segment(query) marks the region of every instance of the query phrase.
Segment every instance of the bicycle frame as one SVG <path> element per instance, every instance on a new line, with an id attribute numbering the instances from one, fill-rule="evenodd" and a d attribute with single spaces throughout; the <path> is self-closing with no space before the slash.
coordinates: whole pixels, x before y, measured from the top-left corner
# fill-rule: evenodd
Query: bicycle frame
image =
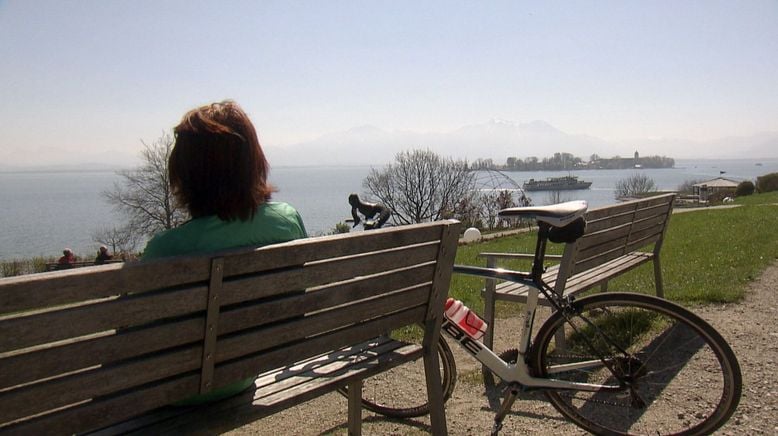
<path id="1" fill-rule="evenodd" d="M 531 376 L 529 368 L 524 358 L 529 350 L 532 327 L 537 307 L 540 290 L 530 274 L 513 271 L 456 265 L 453 272 L 479 276 L 486 278 L 498 278 L 512 281 L 530 286 L 520 335 L 519 356 L 515 364 L 506 362 L 480 341 L 473 339 L 458 326 L 446 319 L 440 328 L 476 359 L 504 381 L 508 383 L 516 382 L 525 387 L 534 389 L 545 388 L 561 390 L 593 391 L 608 390 L 620 390 L 624 388 L 619 385 L 605 385 L 565 381 Z M 563 372 L 575 369 L 603 366 L 604 362 L 598 359 L 594 359 L 589 361 L 558 365 L 549 368 L 549 373 Z"/>
<path id="2" fill-rule="evenodd" d="M 460 265 L 454 265 L 453 272 L 493 279 L 498 279 L 515 282 L 529 287 L 518 349 L 519 355 L 515 364 L 507 363 L 481 342 L 472 338 L 457 325 L 446 319 L 441 328 L 447 334 L 485 366 L 504 381 L 508 383 L 517 383 L 528 388 L 546 388 L 560 390 L 595 391 L 606 390 L 624 390 L 624 385 L 605 385 L 565 381 L 541 377 L 533 377 L 525 360 L 531 344 L 532 329 L 538 304 L 538 295 L 542 292 L 556 310 L 563 310 L 567 303 L 542 281 L 543 265 L 550 226 L 540 221 L 538 235 L 531 272 L 525 272 Z M 605 357 L 586 361 L 552 366 L 547 372 L 551 374 L 575 369 L 590 368 L 601 366 L 609 366 Z"/>

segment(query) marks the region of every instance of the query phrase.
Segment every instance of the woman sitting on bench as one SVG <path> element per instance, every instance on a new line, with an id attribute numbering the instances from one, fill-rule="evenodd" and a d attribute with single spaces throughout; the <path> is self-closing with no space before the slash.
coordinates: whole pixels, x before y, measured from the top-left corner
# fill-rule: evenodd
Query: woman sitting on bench
<path id="1" fill-rule="evenodd" d="M 143 254 L 144 260 L 184 254 L 197 254 L 245 246 L 262 246 L 307 237 L 303 222 L 298 212 L 289 204 L 270 201 L 273 189 L 267 182 L 269 166 L 261 147 L 254 127 L 246 114 L 235 102 L 225 101 L 200 107 L 185 114 L 181 122 L 174 130 L 176 141 L 168 162 L 171 189 L 177 200 L 186 207 L 192 219 L 179 227 L 156 234 L 148 243 Z M 248 379 L 196 396 L 176 404 L 189 405 L 218 400 L 238 393 L 253 385 L 253 379 Z"/>

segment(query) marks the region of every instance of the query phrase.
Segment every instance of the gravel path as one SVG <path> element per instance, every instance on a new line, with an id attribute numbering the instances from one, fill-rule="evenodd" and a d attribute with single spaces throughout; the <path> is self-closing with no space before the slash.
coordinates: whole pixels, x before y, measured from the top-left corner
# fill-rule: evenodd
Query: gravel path
<path id="1" fill-rule="evenodd" d="M 778 331 L 775 327 L 778 317 L 778 261 L 750 286 L 745 301 L 740 304 L 698 307 L 692 309 L 711 323 L 730 343 L 738 357 L 744 377 L 743 395 L 739 407 L 731 419 L 717 434 L 725 435 L 760 434 L 778 434 L 778 377 L 776 369 L 778 362 Z M 305 404 L 237 429 L 229 433 L 233 435 L 291 435 L 346 434 L 346 401 L 339 394 L 329 394 Z M 457 350 L 456 358 L 459 375 L 456 389 L 446 408 L 449 433 L 453 435 L 480 435 L 489 434 L 497 404 L 493 394 L 486 394 L 483 386 L 478 379 L 480 368 L 475 360 Z M 502 434 L 572 435 L 585 433 L 563 419 L 540 394 L 526 394 L 514 404 L 512 412 L 506 418 Z M 364 434 L 411 435 L 429 433 L 428 418 L 400 421 L 390 421 L 365 410 L 363 429 Z M 499 332 L 517 331 L 518 319 L 498 320 L 496 346 L 497 351 L 509 348 L 505 337 L 500 336 Z"/>

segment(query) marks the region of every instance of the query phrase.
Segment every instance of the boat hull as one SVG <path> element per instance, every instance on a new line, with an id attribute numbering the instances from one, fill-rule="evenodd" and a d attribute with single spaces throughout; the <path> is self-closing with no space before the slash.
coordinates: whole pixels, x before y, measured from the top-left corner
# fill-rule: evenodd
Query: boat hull
<path id="1" fill-rule="evenodd" d="M 575 176 L 568 176 L 564 177 L 554 177 L 543 180 L 537 180 L 531 179 L 523 184 L 523 189 L 526 191 L 549 191 L 572 190 L 576 190 L 587 189 L 591 186 L 592 182 L 581 181 Z"/>

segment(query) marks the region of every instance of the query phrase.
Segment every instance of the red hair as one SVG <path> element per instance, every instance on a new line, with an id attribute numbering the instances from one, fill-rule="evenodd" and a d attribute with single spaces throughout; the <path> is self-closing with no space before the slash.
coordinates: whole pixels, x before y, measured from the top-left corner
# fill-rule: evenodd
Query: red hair
<path id="1" fill-rule="evenodd" d="M 258 206 L 269 200 L 273 189 L 267 182 L 269 166 L 261 147 L 254 127 L 245 112 L 234 101 L 225 101 L 200 107 L 185 114 L 180 122 L 174 129 L 176 140 L 174 148 L 169 158 L 169 171 L 171 187 L 178 201 L 188 209 L 193 218 L 217 214 L 221 220 L 247 220 L 253 217 Z"/>

